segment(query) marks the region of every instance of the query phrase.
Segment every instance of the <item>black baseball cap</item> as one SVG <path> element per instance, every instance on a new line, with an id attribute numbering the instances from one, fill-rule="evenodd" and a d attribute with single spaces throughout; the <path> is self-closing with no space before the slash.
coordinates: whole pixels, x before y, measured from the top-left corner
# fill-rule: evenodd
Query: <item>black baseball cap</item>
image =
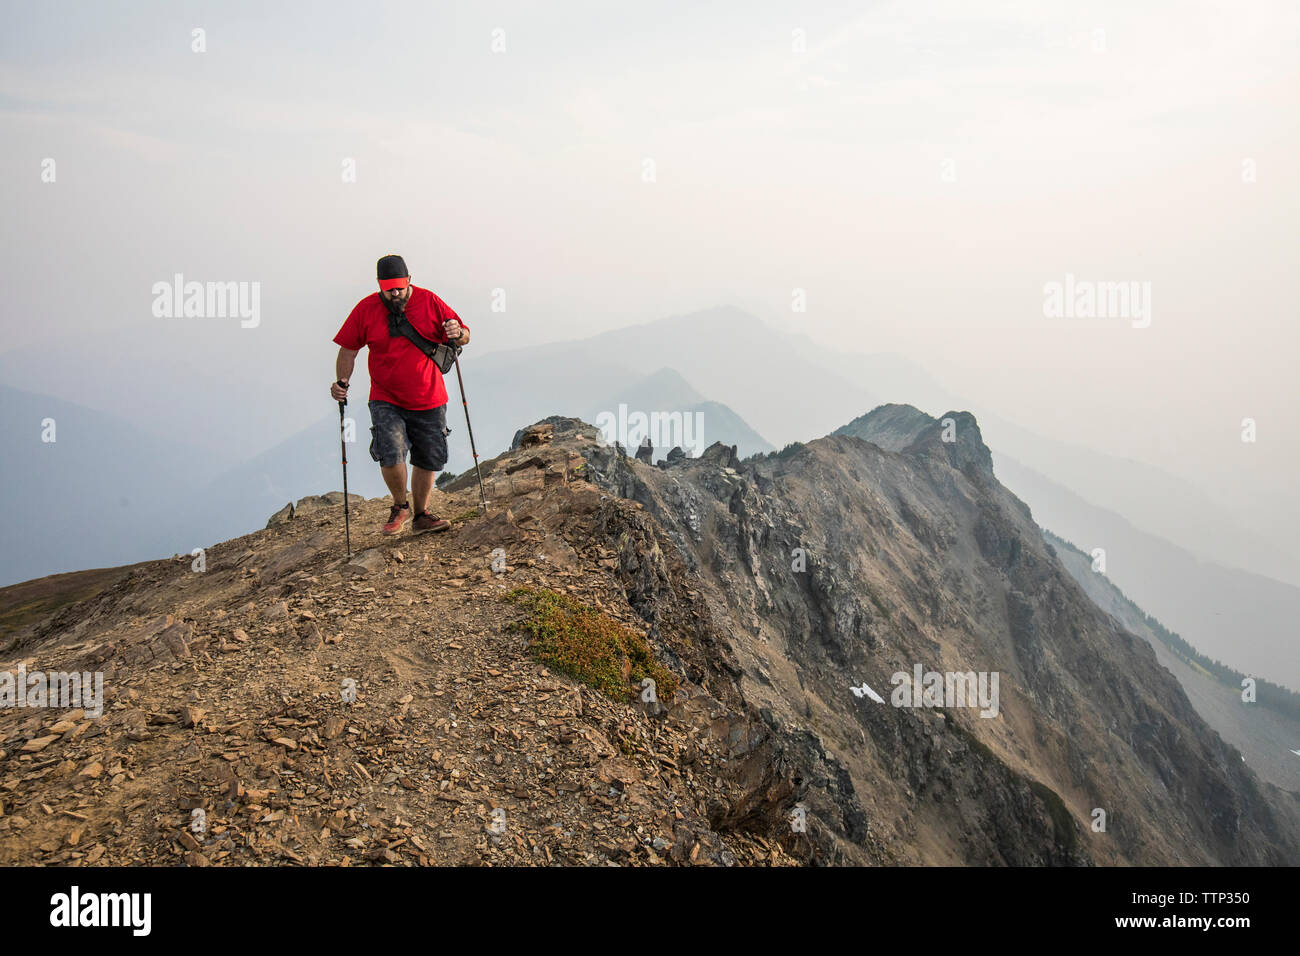
<path id="1" fill-rule="evenodd" d="M 379 259 L 377 263 L 377 276 L 381 290 L 406 288 L 409 284 L 410 273 L 402 257 L 391 253 Z"/>

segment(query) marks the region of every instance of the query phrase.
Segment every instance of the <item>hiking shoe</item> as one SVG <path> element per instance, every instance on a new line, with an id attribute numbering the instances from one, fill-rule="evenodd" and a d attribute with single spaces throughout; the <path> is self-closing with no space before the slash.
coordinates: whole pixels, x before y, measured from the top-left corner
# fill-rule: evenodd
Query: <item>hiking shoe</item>
<path id="1" fill-rule="evenodd" d="M 391 508 L 388 522 L 384 526 L 382 531 L 383 535 L 397 535 L 411 519 L 411 511 L 409 503 L 402 506 L 394 504 Z"/>
<path id="2" fill-rule="evenodd" d="M 412 528 L 412 533 L 417 534 L 430 531 L 444 531 L 450 528 L 451 524 L 448 520 L 439 518 L 425 510 L 415 517 Z"/>

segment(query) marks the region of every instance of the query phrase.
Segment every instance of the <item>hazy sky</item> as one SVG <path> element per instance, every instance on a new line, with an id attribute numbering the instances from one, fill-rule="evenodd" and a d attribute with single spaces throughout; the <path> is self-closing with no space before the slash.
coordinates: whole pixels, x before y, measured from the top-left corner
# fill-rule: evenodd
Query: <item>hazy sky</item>
<path id="1" fill-rule="evenodd" d="M 332 336 L 353 304 L 373 289 L 374 259 L 392 250 L 467 318 L 480 351 L 582 335 L 721 304 L 738 304 L 774 324 L 844 350 L 905 352 L 944 384 L 1042 432 L 1163 465 L 1178 474 L 1247 496 L 1294 485 L 1300 453 L 1295 377 L 1300 195 L 1300 13 L 1294 2 L 908 2 L 811 5 L 807 3 L 172 3 L 2 3 L 0 98 L 4 349 L 61 340 L 87 329 L 121 329 L 120 349 L 142 365 L 183 356 L 218 371 L 231 388 L 252 387 L 259 357 L 323 393 L 332 374 Z M 154 319 L 152 284 L 173 277 L 261 283 L 261 325 L 244 330 L 237 319 Z M 1045 318 L 1044 283 L 1077 280 L 1151 283 L 1151 321 Z M 1258 419 L 1259 443 L 1241 444 L 1240 421 Z M 505 290 L 506 313 L 491 312 L 493 289 Z M 806 290 L 807 311 L 792 311 L 793 289 Z M 42 182 L 43 160 L 53 158 L 56 181 Z M 205 52 L 192 50 L 194 29 L 204 29 Z"/>

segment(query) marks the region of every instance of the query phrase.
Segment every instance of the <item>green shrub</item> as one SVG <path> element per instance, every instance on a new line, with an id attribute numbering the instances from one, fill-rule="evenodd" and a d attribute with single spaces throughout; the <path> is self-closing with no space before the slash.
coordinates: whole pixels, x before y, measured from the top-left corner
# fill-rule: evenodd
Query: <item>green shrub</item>
<path id="1" fill-rule="evenodd" d="M 536 659 L 579 680 L 615 700 L 630 702 L 637 694 L 629 682 L 639 685 L 646 676 L 655 680 L 657 696 L 661 702 L 672 702 L 678 679 L 657 661 L 643 637 L 596 609 L 582 604 L 567 595 L 550 590 L 521 587 L 509 592 L 504 599 L 526 610 L 524 619 L 509 626 L 531 635 L 530 650 Z"/>

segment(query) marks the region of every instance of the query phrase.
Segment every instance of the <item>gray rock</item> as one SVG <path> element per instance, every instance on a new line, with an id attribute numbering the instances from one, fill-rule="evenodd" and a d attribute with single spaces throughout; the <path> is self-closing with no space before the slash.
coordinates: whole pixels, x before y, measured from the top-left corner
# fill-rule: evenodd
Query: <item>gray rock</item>
<path id="1" fill-rule="evenodd" d="M 305 540 L 296 542 L 274 553 L 266 562 L 261 571 L 262 581 L 272 582 L 307 563 L 315 557 L 321 549 L 331 544 L 332 539 L 329 531 L 321 530 Z M 344 550 L 340 542 L 339 551 Z"/>
<path id="2" fill-rule="evenodd" d="M 294 504 L 290 502 L 270 517 L 266 524 L 266 528 L 272 528 L 286 523 L 294 517 Z"/>
<path id="3" fill-rule="evenodd" d="M 344 493 L 340 491 L 332 491 L 324 494 L 305 496 L 295 504 L 291 502 L 268 519 L 267 528 L 280 526 L 297 517 L 302 517 L 334 509 L 340 509 L 344 501 Z M 348 498 L 352 507 L 364 503 L 366 499 L 361 495 L 349 493 Z"/>
<path id="4" fill-rule="evenodd" d="M 724 467 L 729 467 L 739 463 L 739 459 L 736 456 L 736 445 L 729 446 L 717 441 L 704 450 L 699 459 L 700 462 L 714 464 Z"/>
<path id="5" fill-rule="evenodd" d="M 593 426 L 579 419 L 557 415 L 548 417 L 526 428 L 519 429 L 515 434 L 510 447 L 511 451 L 518 450 L 522 445 L 524 436 L 532 430 L 540 428 L 547 425 L 552 426 L 551 435 L 556 438 L 571 432 L 590 438 L 595 439 L 599 437 L 600 431 Z"/>
<path id="6" fill-rule="evenodd" d="M 386 559 L 381 550 L 372 548 L 358 554 L 345 566 L 344 570 L 355 575 L 363 575 L 382 571 L 386 566 Z"/>
<path id="7" fill-rule="evenodd" d="M 288 607 L 286 601 L 279 601 L 263 610 L 262 614 L 262 618 L 266 620 L 276 620 L 288 618 Z"/>
<path id="8" fill-rule="evenodd" d="M 344 495 L 342 491 L 332 491 L 321 495 L 307 496 L 298 501 L 294 507 L 293 517 L 300 517 L 330 510 L 341 510 L 344 500 Z M 364 497 L 350 492 L 348 498 L 352 507 L 364 503 Z"/>

